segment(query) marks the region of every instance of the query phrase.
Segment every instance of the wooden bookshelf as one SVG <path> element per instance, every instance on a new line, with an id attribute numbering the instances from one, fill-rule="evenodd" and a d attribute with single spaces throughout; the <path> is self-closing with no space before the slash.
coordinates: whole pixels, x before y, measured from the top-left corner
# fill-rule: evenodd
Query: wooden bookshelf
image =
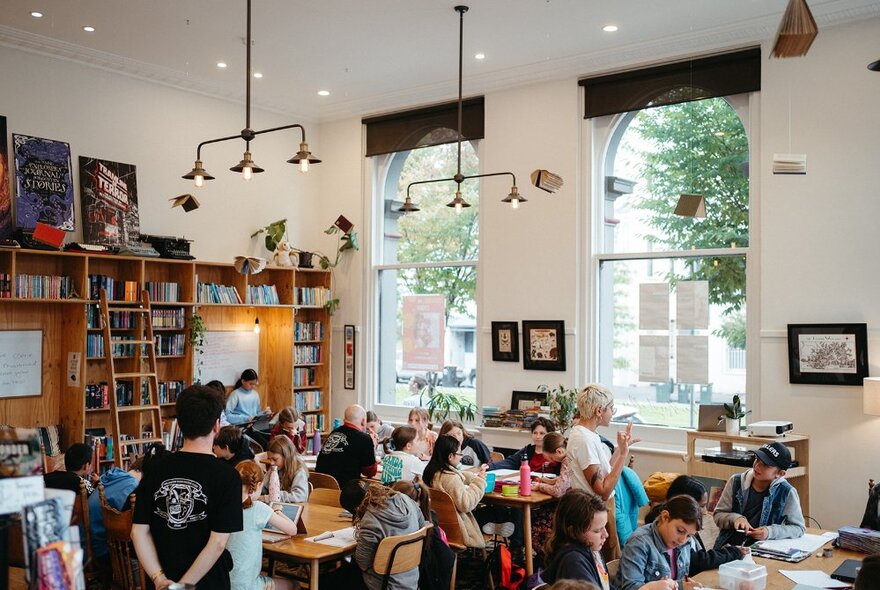
<path id="1" fill-rule="evenodd" d="M 0 412 L 5 422 L 22 428 L 62 424 L 62 443 L 65 447 L 84 438 L 86 428 L 102 428 L 111 433 L 110 412 L 105 408 L 85 409 L 86 384 L 107 381 L 108 368 L 105 358 L 87 358 L 87 338 L 102 335 L 101 324 L 93 322 L 97 300 L 90 299 L 89 275 L 102 275 L 117 281 L 137 282 L 137 298 L 148 283 L 177 283 L 177 300 L 152 301 L 153 313 L 182 315 L 184 321 L 160 326 L 154 323 L 155 335 L 170 338 L 180 333 L 186 342 L 182 354 L 156 356 L 158 383 L 182 381 L 188 386 L 194 380 L 193 353 L 188 341 L 189 318 L 195 313 L 200 314 L 208 331 L 253 329 L 255 318 L 261 320 L 259 372 L 261 402 L 276 411 L 287 405 L 295 405 L 297 392 L 319 391 L 320 409 L 307 412 L 309 416 L 322 416 L 324 433 L 330 429 L 330 316 L 323 304 L 296 305 L 296 289 L 317 290 L 309 294 L 327 297 L 322 290 L 332 288 L 330 271 L 271 267 L 256 275 L 240 275 L 230 263 L 167 260 L 93 254 L 23 250 L 0 250 L 0 273 L 11 275 L 11 297 L 0 299 L 0 330 L 43 330 L 42 397 L 0 398 Z M 15 278 L 22 275 L 69 277 L 72 291 L 66 299 L 16 297 Z M 243 304 L 198 302 L 197 283 L 210 283 L 235 287 Z M 248 286 L 275 285 L 279 304 L 247 304 Z M 295 365 L 294 356 L 297 344 L 317 348 L 320 363 Z M 296 341 L 296 324 L 321 325 L 320 336 Z M 80 353 L 79 375 L 67 375 L 69 353 Z M 309 370 L 311 379 L 298 386 L 294 381 L 296 368 Z M 159 403 L 163 417 L 174 416 L 174 402 Z M 134 334 L 133 327 L 112 327 L 114 337 Z M 127 364 L 133 367 L 139 362 L 133 355 Z"/>

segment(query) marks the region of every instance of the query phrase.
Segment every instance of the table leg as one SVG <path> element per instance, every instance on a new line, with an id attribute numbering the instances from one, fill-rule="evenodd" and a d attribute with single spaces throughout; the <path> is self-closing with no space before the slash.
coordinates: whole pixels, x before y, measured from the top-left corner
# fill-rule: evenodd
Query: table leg
<path id="1" fill-rule="evenodd" d="M 530 577 L 533 573 L 532 540 L 531 521 L 531 508 L 530 504 L 526 503 L 523 512 L 523 529 L 524 543 L 525 563 L 526 575 Z"/>
<path id="2" fill-rule="evenodd" d="M 311 560 L 310 573 L 309 590 L 318 590 L 319 584 L 319 580 L 320 564 L 319 560 Z"/>

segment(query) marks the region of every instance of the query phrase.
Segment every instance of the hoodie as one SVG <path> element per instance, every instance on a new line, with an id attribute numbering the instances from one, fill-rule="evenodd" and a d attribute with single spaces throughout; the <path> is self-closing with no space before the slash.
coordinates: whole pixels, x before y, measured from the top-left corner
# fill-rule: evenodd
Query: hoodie
<path id="1" fill-rule="evenodd" d="M 368 509 L 358 525 L 356 533 L 357 547 L 354 556 L 354 560 L 362 571 L 365 585 L 371 590 L 379 590 L 382 586 L 383 577 L 374 571 L 373 564 L 378 545 L 386 537 L 413 533 L 425 525 L 423 514 L 414 501 L 400 493 L 393 493 L 382 507 Z M 409 590 L 417 587 L 419 580 L 419 569 L 416 567 L 408 571 L 390 576 L 388 590 Z"/>
<path id="2" fill-rule="evenodd" d="M 569 579 L 585 581 L 595 584 L 599 588 L 603 587 L 602 581 L 596 561 L 597 559 L 602 560 L 601 556 L 584 546 L 570 544 L 564 546 L 549 557 L 545 568 L 541 573 L 541 579 L 549 585 L 561 579 Z M 602 571 L 607 571 L 603 564 Z"/>
<path id="3" fill-rule="evenodd" d="M 138 485 L 138 480 L 129 473 L 117 467 L 113 467 L 102 475 L 100 480 L 104 487 L 107 504 L 117 510 L 122 511 L 130 495 L 134 492 Z M 101 508 L 99 494 L 95 493 L 90 496 L 88 501 L 91 533 L 92 549 L 94 557 L 103 557 L 109 554 L 106 531 Z"/>

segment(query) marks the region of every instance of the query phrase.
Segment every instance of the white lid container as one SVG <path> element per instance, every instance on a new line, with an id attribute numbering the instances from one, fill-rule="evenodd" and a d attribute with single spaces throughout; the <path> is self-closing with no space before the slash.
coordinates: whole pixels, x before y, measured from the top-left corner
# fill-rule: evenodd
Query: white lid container
<path id="1" fill-rule="evenodd" d="M 720 585 L 722 590 L 765 590 L 767 579 L 767 571 L 765 566 L 746 561 L 740 560 L 724 564 L 719 567 L 719 573 Z"/>

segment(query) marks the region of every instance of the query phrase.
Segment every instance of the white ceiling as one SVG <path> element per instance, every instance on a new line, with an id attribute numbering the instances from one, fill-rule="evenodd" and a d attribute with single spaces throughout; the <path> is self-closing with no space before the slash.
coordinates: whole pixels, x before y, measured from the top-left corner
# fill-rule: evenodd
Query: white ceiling
<path id="1" fill-rule="evenodd" d="M 454 0 L 253 0 L 253 68 L 265 76 L 252 84 L 253 105 L 311 120 L 330 120 L 454 98 L 457 93 L 458 16 Z M 580 76 L 663 59 L 749 45 L 772 38 L 788 0 L 472 0 L 464 24 L 464 92 L 465 96 L 546 80 Z M 0 44 L 48 54 L 231 100 L 243 101 L 245 66 L 245 0 L 0 0 Z M 821 27 L 880 16 L 880 0 L 809 0 L 812 11 Z M 617 33 L 604 33 L 601 26 L 612 23 L 620 26 Z M 45 13 L 40 20 L 29 15 L 32 9 Z M 331 90 L 330 97 L 318 97 L 319 89 Z M 94 25 L 96 33 L 83 32 L 83 25 Z M 229 65 L 224 71 L 215 66 L 221 59 Z M 486 53 L 486 60 L 474 60 L 476 52 Z"/>

